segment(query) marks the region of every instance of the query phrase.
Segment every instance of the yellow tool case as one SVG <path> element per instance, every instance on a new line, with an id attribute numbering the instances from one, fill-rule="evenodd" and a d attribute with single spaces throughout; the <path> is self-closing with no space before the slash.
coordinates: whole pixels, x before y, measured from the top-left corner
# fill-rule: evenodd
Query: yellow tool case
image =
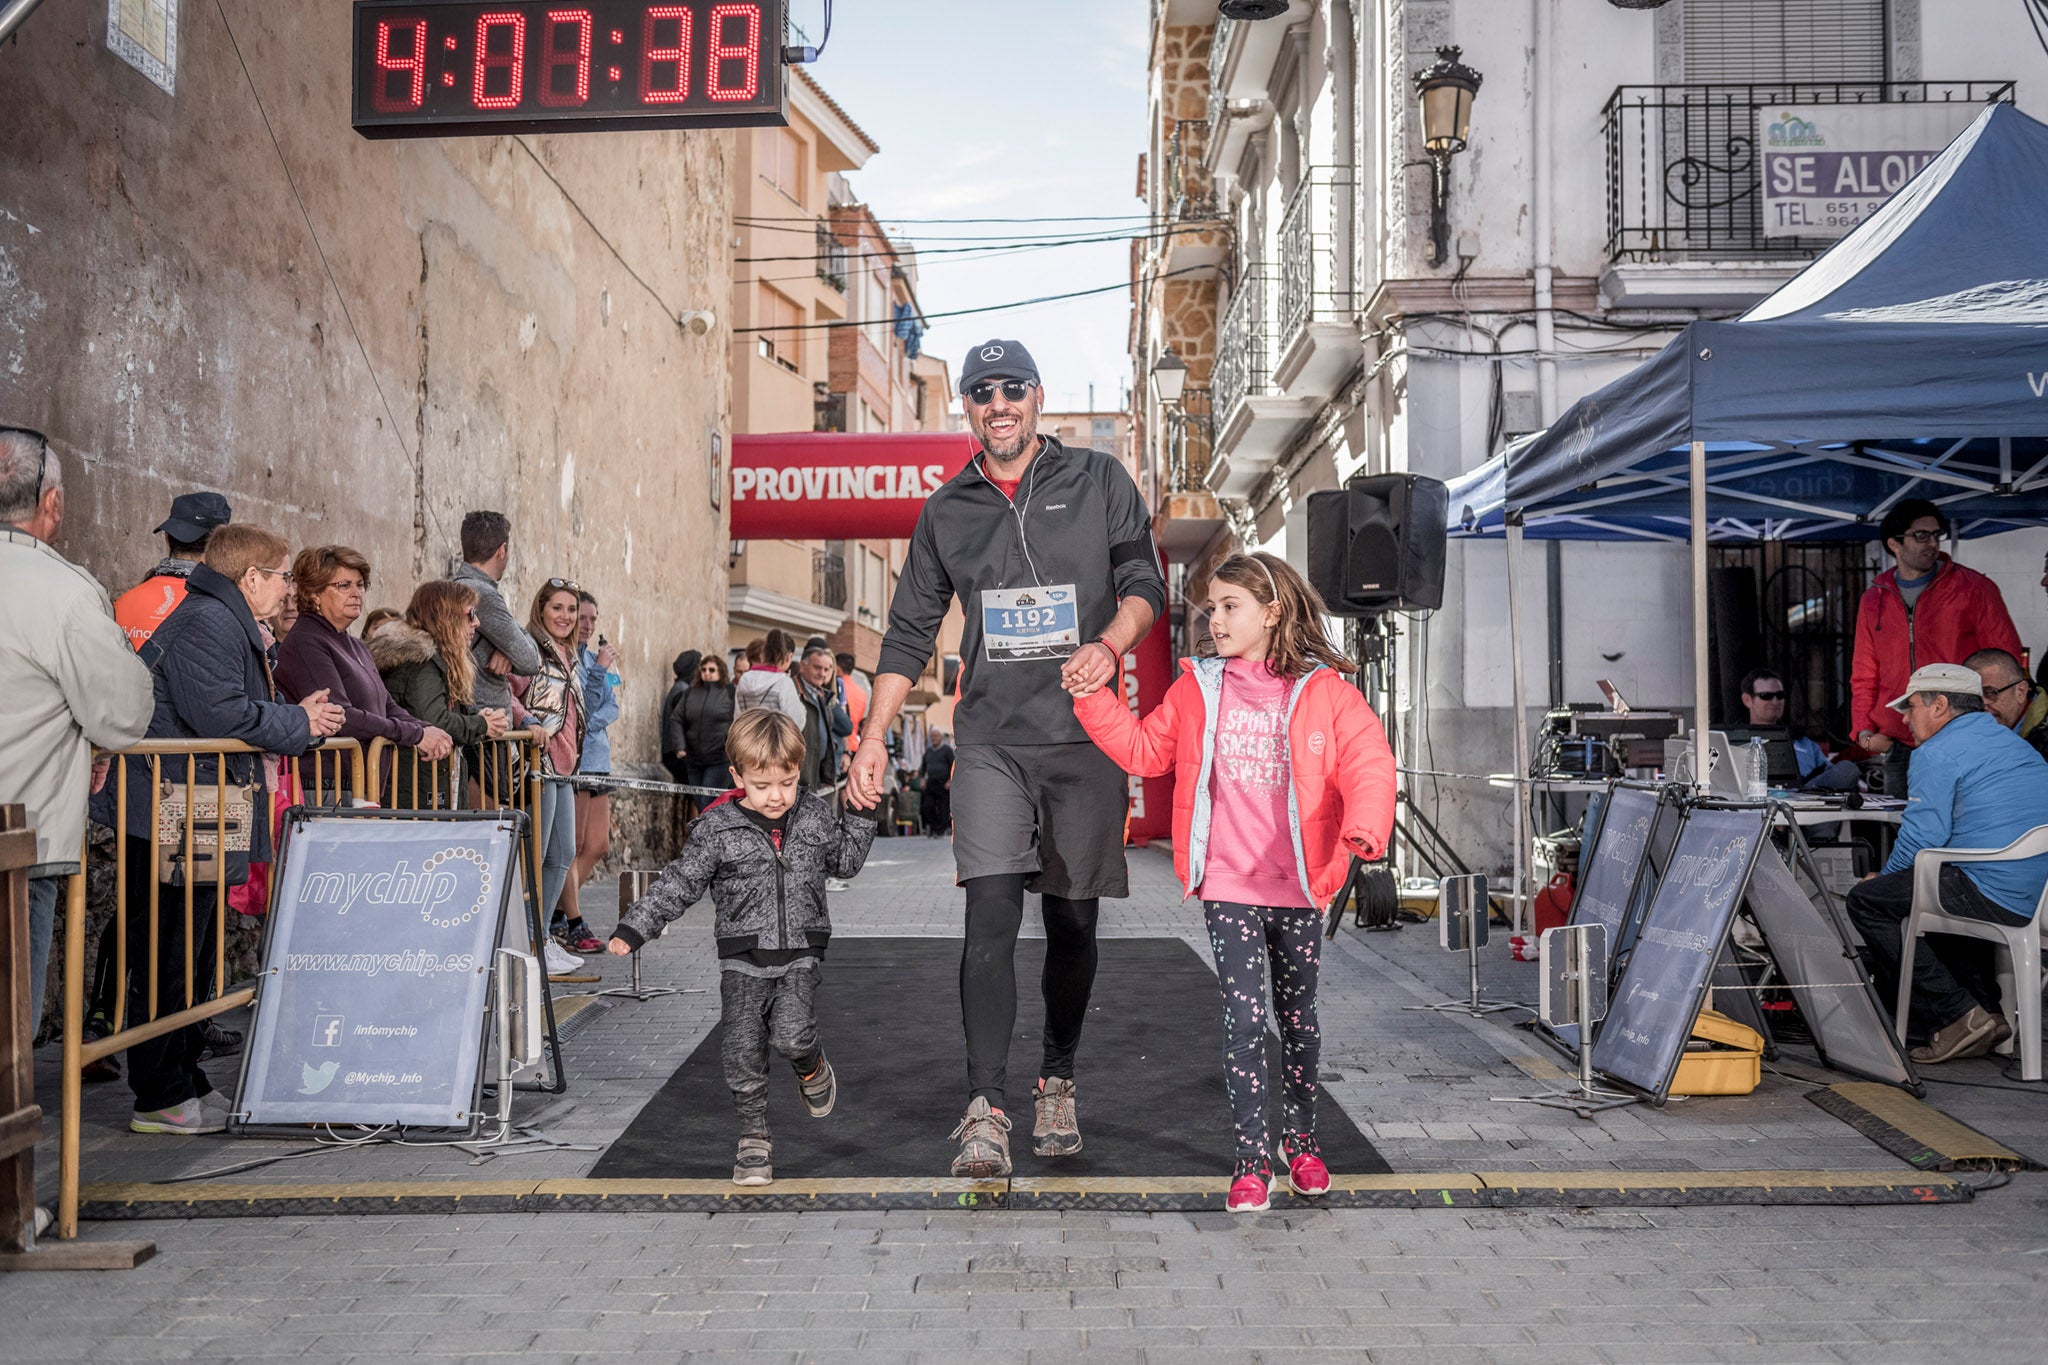
<path id="1" fill-rule="evenodd" d="M 1669 1092 L 1677 1096 L 1744 1095 L 1752 1093 L 1760 1082 L 1763 1039 L 1756 1031 L 1712 1009 L 1703 1009 L 1696 1020 Z"/>

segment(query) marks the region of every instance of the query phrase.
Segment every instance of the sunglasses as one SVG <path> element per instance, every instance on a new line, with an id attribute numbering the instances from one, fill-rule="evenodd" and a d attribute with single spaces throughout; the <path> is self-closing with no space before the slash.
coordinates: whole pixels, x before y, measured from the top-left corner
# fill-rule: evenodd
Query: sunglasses
<path id="1" fill-rule="evenodd" d="M 995 381 L 980 381 L 969 385 L 962 391 L 968 399 L 977 405 L 986 405 L 993 401 L 994 396 L 999 388 L 1005 400 L 1013 403 L 1022 402 L 1029 394 L 1034 386 L 1032 382 L 1020 380 L 1006 380 L 999 383 Z"/>
<path id="2" fill-rule="evenodd" d="M 1762 702 L 1780 701 L 1784 700 L 1787 694 L 1783 691 L 1761 692 L 1751 693 L 1755 700 Z"/>
<path id="3" fill-rule="evenodd" d="M 573 580 L 557 577 L 552 577 L 547 580 L 547 587 L 552 590 L 565 590 L 580 591 L 580 585 Z"/>

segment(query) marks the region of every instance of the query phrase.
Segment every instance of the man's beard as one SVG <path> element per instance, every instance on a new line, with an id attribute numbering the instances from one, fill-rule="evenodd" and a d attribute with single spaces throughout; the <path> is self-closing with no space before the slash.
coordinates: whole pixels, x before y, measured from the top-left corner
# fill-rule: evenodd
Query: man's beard
<path id="1" fill-rule="evenodd" d="M 1032 426 L 1026 423 L 1020 423 L 1012 437 L 1006 443 L 984 438 L 983 447 L 986 454 L 1000 463 L 1005 463 L 1017 459 L 1031 446 L 1036 434 Z"/>

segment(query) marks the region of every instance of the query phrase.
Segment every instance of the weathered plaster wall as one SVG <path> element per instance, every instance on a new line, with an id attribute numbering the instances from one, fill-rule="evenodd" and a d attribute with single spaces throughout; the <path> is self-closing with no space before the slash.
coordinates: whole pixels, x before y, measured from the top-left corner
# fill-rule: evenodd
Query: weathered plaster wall
<path id="1" fill-rule="evenodd" d="M 69 511 L 59 547 L 119 592 L 154 563 L 161 542 L 150 534 L 174 492 L 207 487 L 228 495 L 239 521 L 270 525 L 299 545 L 339 540 L 373 560 L 372 605 L 402 606 L 413 585 L 452 566 L 462 513 L 477 506 L 505 510 L 516 523 L 507 591 L 519 615 L 544 577 L 567 574 L 601 598 L 604 632 L 624 648 L 624 714 L 612 733 L 615 767 L 652 763 L 657 709 L 675 652 L 723 640 L 726 531 L 711 494 L 710 437 L 729 428 L 730 134 L 626 133 L 369 142 L 348 127 L 349 5 L 230 1 L 182 6 L 177 94 L 168 97 L 105 49 L 104 5 L 45 5 L 0 53 L 0 419 L 42 426 L 66 461 Z M 692 308 L 719 308 L 720 324 L 706 337 L 685 335 L 671 318 Z"/>

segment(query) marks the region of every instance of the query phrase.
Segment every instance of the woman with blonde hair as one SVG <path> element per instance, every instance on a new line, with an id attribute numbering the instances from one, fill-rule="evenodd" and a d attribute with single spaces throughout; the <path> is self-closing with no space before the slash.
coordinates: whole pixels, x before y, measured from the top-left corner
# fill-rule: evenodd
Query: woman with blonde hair
<path id="1" fill-rule="evenodd" d="M 575 852 L 572 787 L 556 778 L 571 778 L 579 768 L 585 730 L 585 705 L 574 656 L 580 588 L 576 582 L 556 576 L 545 581 L 532 600 L 527 626 L 540 654 L 540 668 L 531 678 L 512 678 L 512 688 L 527 716 L 526 726 L 547 736 L 538 758 L 544 780 L 536 831 L 542 851 L 542 921 L 550 922 L 569 875 Z M 550 971 L 580 964 L 580 959 L 558 947 L 548 955 Z M 556 939 L 588 934 L 579 918 L 560 926 L 549 925 Z"/>
<path id="2" fill-rule="evenodd" d="M 474 706 L 475 663 L 470 651 L 477 629 L 477 591 L 457 581 L 437 580 L 419 585 L 403 615 L 387 622 L 369 637 L 369 650 L 393 699 L 413 716 L 448 733 L 456 746 L 465 749 L 505 734 L 509 721 L 505 710 Z M 427 790 L 415 791 L 415 764 L 399 763 L 391 803 L 399 807 L 454 807 L 453 763 L 431 779 Z"/>

